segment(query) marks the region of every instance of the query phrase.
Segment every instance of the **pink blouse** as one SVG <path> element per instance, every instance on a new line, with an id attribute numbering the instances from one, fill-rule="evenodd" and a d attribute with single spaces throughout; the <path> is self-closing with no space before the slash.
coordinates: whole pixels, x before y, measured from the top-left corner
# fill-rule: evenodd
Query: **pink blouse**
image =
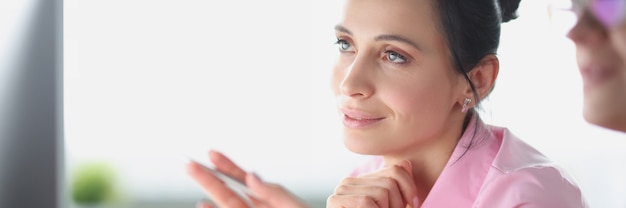
<path id="1" fill-rule="evenodd" d="M 482 208 L 511 208 L 515 207 L 534 208 L 571 208 L 588 207 L 579 188 L 574 179 L 538 151 L 518 138 L 505 128 L 487 125 L 479 120 L 476 126 L 473 118 L 457 145 L 444 169 L 432 188 L 426 199 L 421 199 L 423 208 L 461 208 L 465 207 Z M 383 167 L 384 163 L 382 157 L 374 157 L 371 161 L 353 171 L 353 176 L 373 171 Z M 474 129 L 477 131 L 474 137 Z M 470 149 L 466 148 L 471 144 Z"/>

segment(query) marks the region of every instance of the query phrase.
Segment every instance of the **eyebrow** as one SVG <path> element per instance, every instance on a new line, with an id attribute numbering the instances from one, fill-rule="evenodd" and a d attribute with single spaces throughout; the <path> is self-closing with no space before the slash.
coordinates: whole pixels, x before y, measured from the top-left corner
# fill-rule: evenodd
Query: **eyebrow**
<path id="1" fill-rule="evenodd" d="M 336 25 L 335 28 L 336 31 L 347 33 L 347 34 L 352 35 L 352 32 L 343 26 L 341 25 Z"/>
<path id="2" fill-rule="evenodd" d="M 384 41 L 382 40 L 389 41 L 396 41 L 405 43 L 410 45 L 416 48 L 417 50 L 422 51 L 422 47 L 421 47 L 416 43 L 407 38 L 397 35 L 380 35 L 375 38 L 376 41 Z"/>
<path id="3" fill-rule="evenodd" d="M 404 43 L 412 46 L 416 48 L 417 50 L 422 51 L 422 47 L 418 44 L 411 40 L 405 37 L 398 35 L 390 35 L 386 34 L 384 35 L 380 35 L 375 38 L 376 41 L 395 41 Z M 336 31 L 347 33 L 347 34 L 352 35 L 352 32 L 343 26 L 341 25 L 336 25 L 335 28 Z"/>

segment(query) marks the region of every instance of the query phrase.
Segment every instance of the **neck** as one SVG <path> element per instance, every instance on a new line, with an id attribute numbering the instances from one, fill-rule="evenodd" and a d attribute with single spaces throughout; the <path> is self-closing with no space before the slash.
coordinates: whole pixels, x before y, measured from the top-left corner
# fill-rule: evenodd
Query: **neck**
<path id="1" fill-rule="evenodd" d="M 414 180 L 418 191 L 418 195 L 420 201 L 424 201 L 448 162 L 462 134 L 464 119 L 459 119 L 454 121 L 449 122 L 449 126 L 454 127 L 455 128 L 449 128 L 443 132 L 441 136 L 427 144 L 422 144 L 409 148 L 401 154 L 395 155 L 385 155 L 384 160 L 385 164 L 397 164 L 407 159 L 411 161 Z"/>

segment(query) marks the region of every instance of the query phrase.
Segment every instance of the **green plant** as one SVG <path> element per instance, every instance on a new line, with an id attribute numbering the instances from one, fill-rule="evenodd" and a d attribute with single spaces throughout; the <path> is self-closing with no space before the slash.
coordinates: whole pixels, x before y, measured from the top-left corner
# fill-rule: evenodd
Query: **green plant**
<path id="1" fill-rule="evenodd" d="M 75 203 L 80 204 L 100 204 L 112 199 L 114 192 L 114 172 L 112 167 L 105 163 L 101 162 L 88 162 L 80 165 L 76 167 L 72 183 L 72 198 Z"/>

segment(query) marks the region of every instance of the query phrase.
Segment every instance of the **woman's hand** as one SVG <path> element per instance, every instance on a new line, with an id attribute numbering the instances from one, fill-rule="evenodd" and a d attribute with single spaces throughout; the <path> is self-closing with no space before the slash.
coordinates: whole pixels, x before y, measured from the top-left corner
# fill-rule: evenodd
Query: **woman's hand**
<path id="1" fill-rule="evenodd" d="M 391 208 L 403 208 L 407 206 L 418 207 L 417 194 L 417 189 L 414 182 L 412 174 L 412 168 L 409 161 L 405 161 L 400 164 L 387 167 L 375 172 L 355 177 L 349 177 L 344 179 L 335 189 L 335 193 L 327 199 L 327 208 L 362 207 Z"/>
<path id="2" fill-rule="evenodd" d="M 266 183 L 262 181 L 253 173 L 248 173 L 235 164 L 224 155 L 216 151 L 209 151 L 209 160 L 215 165 L 216 169 L 240 181 L 244 181 L 250 190 L 255 194 L 255 198 L 251 197 L 255 207 L 269 207 L 278 208 L 282 207 L 297 208 L 302 208 L 307 207 L 301 200 L 278 184 Z M 245 201 L 229 188 L 218 178 L 199 164 L 192 162 L 187 165 L 188 173 L 202 188 L 205 192 L 215 203 L 218 207 L 233 208 L 247 208 L 248 206 Z M 205 203 L 200 203 L 198 207 L 212 207 L 212 205 Z"/>

